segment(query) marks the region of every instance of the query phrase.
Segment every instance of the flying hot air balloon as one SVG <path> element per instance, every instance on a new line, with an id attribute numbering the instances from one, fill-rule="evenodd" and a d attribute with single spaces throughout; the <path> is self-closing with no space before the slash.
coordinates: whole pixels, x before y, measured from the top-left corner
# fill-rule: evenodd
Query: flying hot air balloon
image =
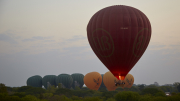
<path id="1" fill-rule="evenodd" d="M 125 86 L 123 87 L 130 88 L 131 88 L 134 83 L 134 79 L 133 75 L 129 74 L 127 74 L 124 80 L 125 84 Z"/>
<path id="2" fill-rule="evenodd" d="M 145 51 L 149 43 L 151 36 L 151 26 L 150 22 L 144 13 L 137 9 L 132 7 L 122 5 L 118 5 L 116 6 L 112 6 L 104 8 L 99 11 L 92 16 L 87 26 L 87 35 L 89 43 L 92 49 L 97 56 L 101 61 L 111 72 L 118 80 L 124 80 L 125 77 L 128 73 L 134 66 L 141 57 Z"/>
<path id="3" fill-rule="evenodd" d="M 89 72 L 91 73 L 87 73 L 84 77 L 84 83 L 89 89 L 94 90 L 98 90 L 102 82 L 102 78 L 101 74 L 100 74 L 97 72 Z"/>

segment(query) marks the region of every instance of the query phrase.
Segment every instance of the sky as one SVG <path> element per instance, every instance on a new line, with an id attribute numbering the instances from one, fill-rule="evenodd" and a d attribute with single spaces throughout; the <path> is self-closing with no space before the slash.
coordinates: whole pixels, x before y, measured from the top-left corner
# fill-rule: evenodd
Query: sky
<path id="1" fill-rule="evenodd" d="M 150 21 L 152 29 L 152 36 L 148 47 L 144 54 L 141 58 L 129 73 L 133 75 L 135 80 L 134 84 L 152 84 L 157 81 L 160 85 L 167 84 L 172 84 L 175 82 L 180 82 L 180 39 L 179 41 L 180 35 L 180 0 L 105 0 L 34 0 L 25 1 L 23 0 L 0 0 L 0 82 L 8 86 L 17 87 L 26 85 L 26 80 L 30 77 L 36 75 L 43 77 L 46 75 L 58 75 L 64 73 L 70 74 L 77 73 L 87 74 L 87 73 L 95 71 L 103 74 L 107 72 L 108 70 L 97 57 L 92 50 L 88 42 L 86 28 L 91 17 L 98 11 L 103 8 L 114 5 L 125 5 L 134 7 L 142 11 L 147 16 Z"/>

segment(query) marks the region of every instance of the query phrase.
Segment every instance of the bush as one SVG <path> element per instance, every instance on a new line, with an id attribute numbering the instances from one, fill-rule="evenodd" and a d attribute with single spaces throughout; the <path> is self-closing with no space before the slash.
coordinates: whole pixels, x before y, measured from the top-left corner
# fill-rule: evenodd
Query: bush
<path id="1" fill-rule="evenodd" d="M 141 97 L 140 96 L 138 93 L 130 91 L 122 91 L 124 92 L 119 92 L 119 93 L 115 95 L 115 99 L 118 101 L 139 101 L 137 100 Z"/>
<path id="2" fill-rule="evenodd" d="M 109 98 L 105 101 L 117 101 L 113 98 Z"/>
<path id="3" fill-rule="evenodd" d="M 53 96 L 55 97 L 59 100 L 52 100 L 55 101 L 72 101 L 72 100 L 68 98 L 64 95 L 59 96 L 57 95 Z"/>
<path id="4" fill-rule="evenodd" d="M 42 94 L 43 98 L 44 99 L 49 99 L 54 95 L 51 93 L 44 93 Z"/>
<path id="5" fill-rule="evenodd" d="M 85 97 L 83 101 L 104 101 L 98 97 L 86 97 L 86 99 Z"/>
<path id="6" fill-rule="evenodd" d="M 6 86 L 4 84 L 0 83 L 0 93 L 8 93 L 7 90 Z"/>
<path id="7" fill-rule="evenodd" d="M 68 97 L 71 97 L 73 94 L 72 90 L 65 88 L 58 88 L 55 93 L 57 95 L 61 95 L 59 94 L 64 95 Z"/>
<path id="8" fill-rule="evenodd" d="M 162 97 L 158 96 L 160 97 L 154 97 L 152 101 L 166 101 L 166 97 Z"/>
<path id="9" fill-rule="evenodd" d="M 150 94 L 153 96 L 155 96 L 155 94 L 160 93 L 158 94 L 163 93 L 164 93 L 164 92 L 156 88 L 146 88 L 142 90 L 142 93 L 143 95 Z"/>
<path id="10" fill-rule="evenodd" d="M 152 101 L 152 96 L 148 95 L 144 95 L 143 97 L 142 95 L 138 101 Z"/>
<path id="11" fill-rule="evenodd" d="M 153 95 L 158 96 L 165 97 L 166 96 L 164 92 L 158 92 Z"/>
<path id="12" fill-rule="evenodd" d="M 19 92 L 15 93 L 11 96 L 17 96 L 21 98 L 26 96 L 27 95 L 23 92 Z"/>
<path id="13" fill-rule="evenodd" d="M 22 101 L 41 101 L 38 99 L 34 96 L 30 95 L 26 95 L 26 96 L 22 98 Z"/>
<path id="14" fill-rule="evenodd" d="M 80 98 L 77 96 L 73 96 L 70 98 L 74 101 L 74 100 L 78 101 L 76 100 L 82 100 L 82 98 Z"/>
<path id="15" fill-rule="evenodd" d="M 168 99 L 165 101 L 179 101 L 180 99 L 180 95 L 176 94 L 177 95 L 169 96 L 165 99 Z"/>
<path id="16" fill-rule="evenodd" d="M 42 88 L 29 86 L 23 86 L 17 89 L 19 90 L 16 91 L 21 92 L 25 92 L 27 94 L 32 95 L 44 93 L 46 92 L 46 90 Z"/>
<path id="17" fill-rule="evenodd" d="M 6 96 L 4 100 L 1 101 L 22 101 L 21 98 L 20 98 L 17 96 Z"/>
<path id="18" fill-rule="evenodd" d="M 108 92 L 103 92 L 102 95 L 102 97 L 106 99 L 111 98 L 114 96 L 114 92 L 112 91 L 106 91 Z"/>

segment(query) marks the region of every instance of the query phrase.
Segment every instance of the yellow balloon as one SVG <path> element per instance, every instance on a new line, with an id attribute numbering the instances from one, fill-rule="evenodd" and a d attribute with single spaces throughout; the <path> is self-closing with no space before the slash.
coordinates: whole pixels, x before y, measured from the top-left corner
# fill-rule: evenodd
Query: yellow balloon
<path id="1" fill-rule="evenodd" d="M 125 84 L 125 86 L 123 87 L 130 88 L 131 88 L 134 82 L 134 78 L 133 75 L 129 74 L 127 74 L 124 80 Z"/>
<path id="2" fill-rule="evenodd" d="M 116 90 L 117 86 L 115 86 L 115 84 L 118 80 L 110 71 L 108 72 L 106 72 L 103 76 L 103 82 L 106 87 L 108 90 L 109 91 L 111 91 Z"/>
<path id="3" fill-rule="evenodd" d="M 91 73 L 87 73 L 84 77 L 84 84 L 90 89 L 94 90 L 98 90 L 102 82 L 102 78 L 101 74 L 100 74 L 97 72 L 89 72 Z"/>

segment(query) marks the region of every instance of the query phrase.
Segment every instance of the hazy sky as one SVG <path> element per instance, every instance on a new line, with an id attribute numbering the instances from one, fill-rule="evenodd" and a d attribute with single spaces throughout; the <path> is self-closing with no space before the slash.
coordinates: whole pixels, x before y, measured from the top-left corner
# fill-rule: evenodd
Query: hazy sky
<path id="1" fill-rule="evenodd" d="M 160 85 L 167 84 L 171 84 L 175 82 L 180 82 L 180 16 L 180 0 L 28 0 L 0 0 L 0 83 L 3 83 L 8 86 L 21 86 L 26 85 L 26 81 L 30 76 L 37 75 L 43 76 L 48 75 L 58 75 L 62 73 L 72 74 L 73 73 L 80 73 L 85 74 L 89 72 L 96 71 L 103 74 L 109 70 L 103 65 L 93 52 L 88 42 L 86 28 L 89 21 L 93 14 L 105 7 L 115 5 L 126 5 L 134 7 L 142 11 L 150 20 L 152 28 L 152 35 L 150 43 L 146 51 L 142 57 L 130 72 L 135 78 L 135 84 L 151 84 L 157 81 Z"/>

